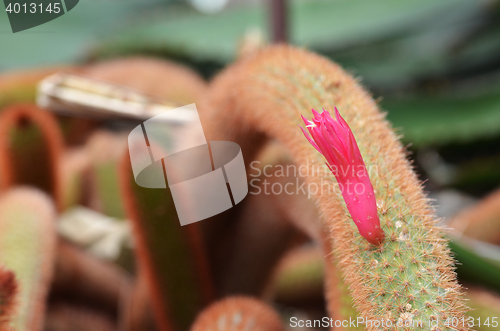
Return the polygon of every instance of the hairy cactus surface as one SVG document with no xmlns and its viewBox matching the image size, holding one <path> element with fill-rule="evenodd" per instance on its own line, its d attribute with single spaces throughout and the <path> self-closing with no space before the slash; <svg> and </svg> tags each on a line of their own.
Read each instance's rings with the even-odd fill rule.
<svg viewBox="0 0 500 331">
<path fill-rule="evenodd" d="M 16 301 L 17 309 L 11 319 L 11 327 L 18 331 L 42 331 L 44 318 L 47 292 L 52 278 L 55 255 L 56 236 L 55 227 L 55 209 L 49 198 L 43 193 L 33 189 L 23 188 L 18 188 L 9 191 L 0 198 L 0 264 L 13 271 L 19 284 L 19 293 Z"/>
<path fill-rule="evenodd" d="M 319 209 L 320 219 L 310 221 L 321 223 L 331 234 L 331 250 L 334 264 L 342 276 L 359 316 L 367 322 L 384 321 L 390 330 L 416 329 L 421 321 L 422 329 L 443 330 L 453 329 L 445 325 L 447 319 L 455 317 L 461 319 L 467 309 L 461 296 L 461 288 L 457 282 L 452 257 L 432 209 L 396 135 L 371 97 L 356 80 L 332 62 L 311 53 L 285 46 L 275 46 L 267 49 L 232 66 L 214 80 L 201 113 L 207 140 L 230 140 L 240 144 L 246 161 L 251 161 L 268 138 L 278 139 L 289 151 L 296 165 L 304 165 L 308 168 L 307 187 Z M 368 171 L 374 189 L 381 226 L 387 238 L 379 247 L 372 246 L 361 237 L 350 218 L 337 183 L 332 175 L 318 170 L 324 168 L 324 159 L 304 138 L 298 126 L 301 122 L 300 115 L 309 112 L 311 108 L 333 110 L 336 105 L 354 134 Z M 369 330 L 378 330 L 381 324 L 367 323 L 362 326 Z M 466 325 L 454 329 L 468 330 Z"/>
</svg>

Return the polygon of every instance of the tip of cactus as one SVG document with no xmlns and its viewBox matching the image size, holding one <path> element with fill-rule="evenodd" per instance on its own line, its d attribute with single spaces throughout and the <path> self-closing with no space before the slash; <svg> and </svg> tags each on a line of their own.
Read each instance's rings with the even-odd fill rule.
<svg viewBox="0 0 500 331">
<path fill-rule="evenodd" d="M 280 331 L 285 330 L 279 316 L 272 307 L 254 298 L 239 296 L 226 298 L 211 305 L 200 314 L 192 326 L 191 331 L 219 330 L 222 331 L 252 331 L 256 330 L 265 331 Z"/>
</svg>

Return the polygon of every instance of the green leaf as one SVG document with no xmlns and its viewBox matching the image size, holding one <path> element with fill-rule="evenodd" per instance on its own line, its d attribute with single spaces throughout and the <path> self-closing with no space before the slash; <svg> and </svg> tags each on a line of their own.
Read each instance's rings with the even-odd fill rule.
<svg viewBox="0 0 500 331">
<path fill-rule="evenodd" d="M 404 142 L 409 142 L 418 147 L 431 144 L 436 145 L 442 145 L 452 142 L 466 142 L 474 139 L 494 137 L 500 133 L 500 90 L 476 95 L 469 93 L 458 92 L 451 95 L 424 97 L 413 96 L 383 100 L 381 104 L 382 108 L 388 111 L 388 118 L 396 128 L 402 128 Z"/>
</svg>

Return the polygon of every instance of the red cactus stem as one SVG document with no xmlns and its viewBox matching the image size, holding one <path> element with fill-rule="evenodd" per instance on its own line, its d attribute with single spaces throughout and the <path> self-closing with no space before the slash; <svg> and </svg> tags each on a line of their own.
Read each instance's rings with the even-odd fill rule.
<svg viewBox="0 0 500 331">
<path fill-rule="evenodd" d="M 0 191 L 4 191 L 15 185 L 28 185 L 36 187 L 49 194 L 53 197 L 59 210 L 63 209 L 63 203 L 60 167 L 60 161 L 63 148 L 63 139 L 56 120 L 52 114 L 32 104 L 16 104 L 5 108 L 0 115 Z"/>
<path fill-rule="evenodd" d="M 279 316 L 272 307 L 256 299 L 249 297 L 238 296 L 234 297 L 229 297 L 211 305 L 202 312 L 197 318 L 190 330 L 195 331 L 217 330 L 224 331 L 284 331 L 285 329 L 281 321 Z"/>
</svg>

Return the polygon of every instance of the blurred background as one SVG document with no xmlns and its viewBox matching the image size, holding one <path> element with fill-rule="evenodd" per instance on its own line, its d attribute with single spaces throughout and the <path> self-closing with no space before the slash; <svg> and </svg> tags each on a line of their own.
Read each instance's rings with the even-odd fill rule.
<svg viewBox="0 0 500 331">
<path fill-rule="evenodd" d="M 430 180 L 429 189 L 455 189 L 472 196 L 481 196 L 500 184 L 499 166 L 500 100 L 500 46 L 499 5 L 497 1 L 447 0 L 437 2 L 432 0 L 314 1 L 286 1 L 286 20 L 283 24 L 287 41 L 327 56 L 358 77 L 380 102 L 394 126 L 399 129 L 406 144 L 411 144 L 410 150 L 419 152 L 414 157 Z M 243 43 L 273 43 L 276 26 L 273 22 L 272 1 L 242 0 L 140 1 L 99 1 L 87 0 L 77 4 L 79 9 L 40 26 L 15 34 L 11 33 L 5 11 L 0 13 L 0 24 L 2 51 L 0 55 L 0 72 L 7 72 L 47 66 L 89 63 L 105 59 L 135 55 L 149 55 L 186 64 L 208 79 L 237 58 Z"/>
<path fill-rule="evenodd" d="M 5 11 L 0 11 L 0 107 L 35 100 L 35 83 L 44 77 L 43 70 L 52 73 L 58 70 L 45 68 L 80 68 L 81 72 L 118 83 L 133 81 L 139 67 L 126 62 L 105 62 L 130 57 L 152 57 L 175 63 L 196 77 L 185 84 L 201 86 L 198 91 L 191 90 L 172 97 L 178 102 L 196 101 L 206 81 L 243 55 L 275 42 L 287 42 L 321 54 L 338 63 L 355 76 L 374 96 L 401 137 L 418 173 L 444 222 L 456 229 L 451 233 L 453 253 L 460 262 L 457 271 L 461 280 L 491 300 L 486 314 L 500 316 L 500 300 L 495 294 L 500 288 L 500 196 L 500 188 L 500 2 L 496 0 L 281 0 L 213 0 L 113 1 L 83 0 L 70 12 L 41 26 L 12 34 Z M 134 270 L 131 254 L 121 240 L 127 236 L 119 223 L 103 223 L 101 233 L 109 243 L 79 238 L 74 224 L 58 229 L 67 240 L 85 242 L 90 251 L 129 270 Z M 309 282 L 314 283 L 306 296 L 286 293 L 287 280 L 283 280 L 283 290 L 275 298 L 287 314 L 322 316 L 323 299 L 309 294 L 321 290 L 314 272 L 321 274 L 321 267 L 312 263 Z M 92 150 L 98 150 L 100 144 L 114 144 L 112 140 L 121 134 L 115 125 L 107 123 L 104 128 L 113 128 L 112 138 L 94 135 L 102 126 L 91 121 L 84 125 L 75 125 L 62 118 L 66 144 L 75 150 L 93 143 Z M 96 198 L 83 204 L 101 216 L 67 216 L 76 224 L 75 219 L 100 218 L 124 218 L 122 203 L 112 198 L 107 206 Z M 100 195 L 120 196 L 105 179 L 94 188 Z M 161 95 L 151 80 L 149 84 L 131 83 L 134 88 L 143 87 L 146 94 Z M 176 85 L 167 76 L 162 77 L 166 85 Z"/>
</svg>

